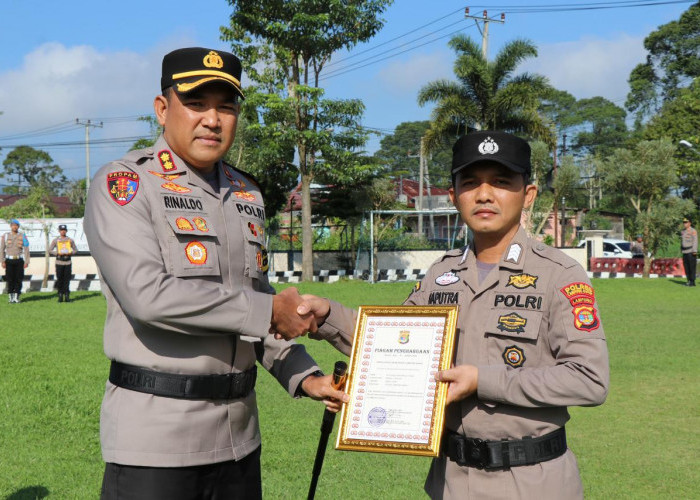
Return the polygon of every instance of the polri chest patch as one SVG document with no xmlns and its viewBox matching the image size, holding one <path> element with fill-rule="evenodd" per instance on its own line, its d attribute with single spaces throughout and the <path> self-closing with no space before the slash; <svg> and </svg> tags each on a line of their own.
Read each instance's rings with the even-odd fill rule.
<svg viewBox="0 0 700 500">
<path fill-rule="evenodd" d="M 522 366 L 525 362 L 525 358 L 524 351 L 520 348 L 514 345 L 505 348 L 504 352 L 502 354 L 505 363 L 515 368 Z"/>
<path fill-rule="evenodd" d="M 499 316 L 498 320 L 498 324 L 497 328 L 501 331 L 513 333 L 522 333 L 525 331 L 525 327 L 527 323 L 527 319 L 521 316 L 516 313 L 509 313 L 511 314 L 503 315 Z"/>
<path fill-rule="evenodd" d="M 122 171 L 120 172 L 112 172 L 107 175 L 107 186 L 110 196 L 118 205 L 123 206 L 133 200 L 137 193 L 139 186 L 139 177 L 136 173 L 128 171 Z"/>
</svg>

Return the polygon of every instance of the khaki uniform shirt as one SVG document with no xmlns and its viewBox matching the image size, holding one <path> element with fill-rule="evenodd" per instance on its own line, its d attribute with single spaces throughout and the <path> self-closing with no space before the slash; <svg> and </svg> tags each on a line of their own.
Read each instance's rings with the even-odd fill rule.
<svg viewBox="0 0 700 500">
<path fill-rule="evenodd" d="M 691 227 L 681 230 L 681 249 L 682 253 L 698 253 L 698 239 L 697 230 L 691 226 Z"/>
<path fill-rule="evenodd" d="M 83 223 L 92 255 L 98 264 L 108 310 L 104 331 L 104 350 L 109 359 L 162 372 L 182 374 L 221 374 L 246 371 L 259 362 L 294 396 L 303 377 L 319 369 L 300 344 L 276 340 L 269 334 L 273 291 L 267 279 L 267 255 L 263 245 L 265 211 L 261 194 L 254 180 L 222 163 L 217 164 L 220 188 L 217 192 L 205 180 L 172 152 L 162 136 L 151 149 L 132 151 L 122 159 L 102 167 L 91 184 Z M 236 400 L 190 400 L 161 397 L 120 388 L 107 382 L 101 413 L 101 442 L 104 461 L 129 465 L 171 467 L 206 464 L 243 458 L 261 445 L 255 392 Z"/>
<path fill-rule="evenodd" d="M 77 253 L 77 248 L 73 239 L 69 237 L 60 237 L 60 236 L 53 239 L 50 245 L 49 250 L 50 254 L 57 257 L 55 263 L 57 265 L 71 265 L 71 256 Z"/>
<path fill-rule="evenodd" d="M 4 234 L 0 240 L 0 258 L 7 258 L 14 259 L 23 258 L 26 265 L 30 263 L 30 257 L 29 246 L 25 244 L 26 238 L 24 233 L 18 231 L 17 233 L 9 232 Z"/>
<path fill-rule="evenodd" d="M 454 365 L 470 364 L 479 367 L 478 393 L 446 407 L 446 428 L 470 437 L 486 440 L 519 439 L 525 436 L 538 437 L 562 427 L 569 419 L 567 405 L 600 405 L 606 398 L 609 381 L 608 352 L 594 292 L 584 270 L 573 260 L 560 251 L 528 238 L 524 230 L 520 228 L 497 266 L 479 283 L 476 259 L 473 252 L 458 250 L 448 252 L 433 265 L 404 303 L 410 305 L 459 305 Z M 547 462 L 500 471 L 488 471 L 459 466 L 444 456 L 434 460 L 426 484 L 426 491 L 434 498 L 582 498 L 582 489 L 574 455 L 568 450 L 563 456 Z M 318 334 L 348 353 L 355 312 L 332 302 L 331 312 Z"/>
</svg>

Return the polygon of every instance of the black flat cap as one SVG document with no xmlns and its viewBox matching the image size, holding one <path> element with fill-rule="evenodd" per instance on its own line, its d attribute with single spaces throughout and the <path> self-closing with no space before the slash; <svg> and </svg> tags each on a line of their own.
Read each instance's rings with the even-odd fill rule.
<svg viewBox="0 0 700 500">
<path fill-rule="evenodd" d="M 514 135 L 499 131 L 478 131 L 467 134 L 456 141 L 453 147 L 453 155 L 451 173 L 453 177 L 458 172 L 465 168 L 481 162 L 488 161 L 500 164 L 517 173 L 530 175 L 532 169 L 530 159 L 531 150 L 529 144 L 524 140 Z"/>
<path fill-rule="evenodd" d="M 60 224 L 58 227 L 59 232 L 61 230 L 67 230 L 67 226 L 64 224 Z"/>
<path fill-rule="evenodd" d="M 242 69 L 240 60 L 232 53 L 199 47 L 177 49 L 165 55 L 162 62 L 161 90 L 171 87 L 178 93 L 186 93 L 201 85 L 214 81 L 222 81 L 230 84 L 242 99 L 243 95 L 240 82 Z"/>
</svg>

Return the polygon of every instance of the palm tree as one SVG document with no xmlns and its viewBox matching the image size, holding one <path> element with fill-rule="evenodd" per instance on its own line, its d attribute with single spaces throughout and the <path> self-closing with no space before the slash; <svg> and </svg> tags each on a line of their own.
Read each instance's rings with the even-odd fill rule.
<svg viewBox="0 0 700 500">
<path fill-rule="evenodd" d="M 481 49 L 475 42 L 465 35 L 457 35 L 450 40 L 449 45 L 458 55 L 453 68 L 459 81 L 439 80 L 426 84 L 419 93 L 418 101 L 421 106 L 429 102 L 437 103 L 432 115 L 431 126 L 425 137 L 426 147 L 432 151 L 444 142 L 450 143 L 457 137 L 466 133 L 468 128 L 495 129 L 518 133 L 523 133 L 552 145 L 555 139 L 550 124 L 537 111 L 540 100 L 551 88 L 545 76 L 525 73 L 513 76 L 514 69 L 525 59 L 537 56 L 537 49 L 530 41 L 520 39 L 509 42 L 499 53 L 493 62 L 489 62 L 482 54 Z"/>
</svg>

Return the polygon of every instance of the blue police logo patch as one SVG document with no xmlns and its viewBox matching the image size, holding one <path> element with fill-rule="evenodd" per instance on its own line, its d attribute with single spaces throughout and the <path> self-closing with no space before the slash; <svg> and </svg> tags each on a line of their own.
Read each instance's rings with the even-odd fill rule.
<svg viewBox="0 0 700 500">
<path fill-rule="evenodd" d="M 506 347 L 502 355 L 505 363 L 515 368 L 522 366 L 524 363 L 526 358 L 522 349 L 514 345 Z"/>
</svg>

